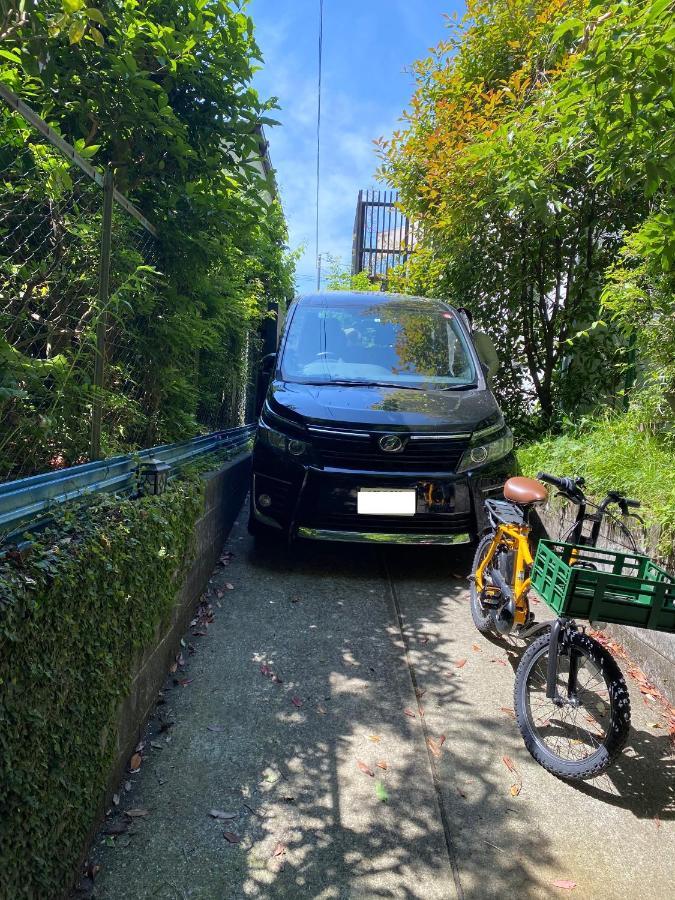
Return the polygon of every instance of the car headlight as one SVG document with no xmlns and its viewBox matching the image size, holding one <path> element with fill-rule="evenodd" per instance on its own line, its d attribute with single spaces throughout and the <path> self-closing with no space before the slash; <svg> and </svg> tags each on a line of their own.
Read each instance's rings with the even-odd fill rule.
<svg viewBox="0 0 675 900">
<path fill-rule="evenodd" d="M 506 425 L 502 424 L 496 428 L 490 428 L 476 434 L 472 440 L 471 445 L 464 453 L 457 468 L 457 472 L 463 472 L 477 467 L 481 467 L 501 459 L 509 454 L 513 448 L 514 443 L 512 433 Z"/>
<path fill-rule="evenodd" d="M 309 443 L 297 438 L 290 437 L 274 429 L 262 422 L 260 422 L 257 434 L 258 440 L 276 450 L 292 457 L 299 458 L 305 457 L 309 454 L 311 447 Z"/>
</svg>

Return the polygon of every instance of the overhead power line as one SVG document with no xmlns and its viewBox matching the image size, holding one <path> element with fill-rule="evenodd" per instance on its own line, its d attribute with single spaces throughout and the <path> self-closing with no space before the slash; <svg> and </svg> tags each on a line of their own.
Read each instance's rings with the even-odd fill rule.
<svg viewBox="0 0 675 900">
<path fill-rule="evenodd" d="M 319 0 L 319 31 L 318 54 L 318 82 L 317 115 L 316 156 L 316 242 L 315 240 L 316 259 L 317 290 L 321 289 L 321 263 L 319 251 L 319 241 L 320 219 L 319 211 L 320 189 L 320 157 L 321 143 L 320 139 L 321 125 L 322 74 L 323 38 L 323 0 Z"/>
</svg>

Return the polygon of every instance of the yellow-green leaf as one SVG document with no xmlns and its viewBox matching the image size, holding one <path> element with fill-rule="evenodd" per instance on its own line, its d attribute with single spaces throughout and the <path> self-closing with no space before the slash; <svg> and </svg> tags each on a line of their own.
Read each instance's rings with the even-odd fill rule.
<svg viewBox="0 0 675 900">
<path fill-rule="evenodd" d="M 69 38 L 71 44 L 78 44 L 82 39 L 85 32 L 85 24 L 81 21 L 74 21 L 69 28 Z"/>
<path fill-rule="evenodd" d="M 90 26 L 89 31 L 89 35 L 96 44 L 100 47 L 104 47 L 104 40 L 103 36 L 99 30 L 94 26 Z"/>
<path fill-rule="evenodd" d="M 90 7 L 85 10 L 85 13 L 89 19 L 95 21 L 104 26 L 108 25 L 101 11 L 96 8 Z"/>
</svg>

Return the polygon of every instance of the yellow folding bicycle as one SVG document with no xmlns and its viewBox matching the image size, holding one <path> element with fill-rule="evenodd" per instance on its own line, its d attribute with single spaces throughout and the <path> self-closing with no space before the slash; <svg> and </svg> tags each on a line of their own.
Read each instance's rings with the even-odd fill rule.
<svg viewBox="0 0 675 900">
<path fill-rule="evenodd" d="M 516 717 L 527 748 L 543 768 L 564 779 L 584 779 L 594 777 L 606 769 L 622 749 L 629 735 L 630 705 L 626 683 L 613 656 L 565 612 L 551 621 L 536 624 L 528 601 L 533 563 L 531 514 L 535 505 L 547 501 L 548 493 L 543 481 L 555 486 L 560 494 L 578 507 L 576 519 L 559 544 L 565 555 L 565 565 L 593 580 L 601 577 L 605 550 L 595 550 L 605 514 L 620 525 L 637 554 L 634 538 L 622 522 L 607 510 L 614 503 L 626 517 L 639 503 L 612 491 L 599 505 L 591 504 L 583 493 L 583 479 L 559 478 L 539 472 L 536 480 L 517 477 L 506 481 L 503 500 L 486 500 L 485 505 L 490 527 L 478 544 L 473 565 L 470 594 L 472 619 L 480 632 L 529 638 L 541 633 L 525 651 L 517 669 L 514 696 Z M 670 586 L 655 584 L 654 589 L 666 603 Z M 591 523 L 590 534 L 584 534 L 586 524 Z M 548 604 L 551 598 L 542 594 Z"/>
</svg>

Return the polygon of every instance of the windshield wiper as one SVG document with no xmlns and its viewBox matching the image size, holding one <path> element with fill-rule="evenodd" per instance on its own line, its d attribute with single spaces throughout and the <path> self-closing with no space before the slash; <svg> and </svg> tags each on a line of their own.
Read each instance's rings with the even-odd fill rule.
<svg viewBox="0 0 675 900">
<path fill-rule="evenodd" d="M 332 380 L 301 382 L 305 384 L 321 386 L 328 385 L 346 386 L 387 387 L 410 390 L 425 390 L 425 387 L 390 382 L 374 381 L 348 380 Z"/>
<path fill-rule="evenodd" d="M 470 383 L 466 384 L 450 385 L 439 389 L 445 391 L 463 391 L 477 389 L 478 385 L 475 383 Z"/>
</svg>

